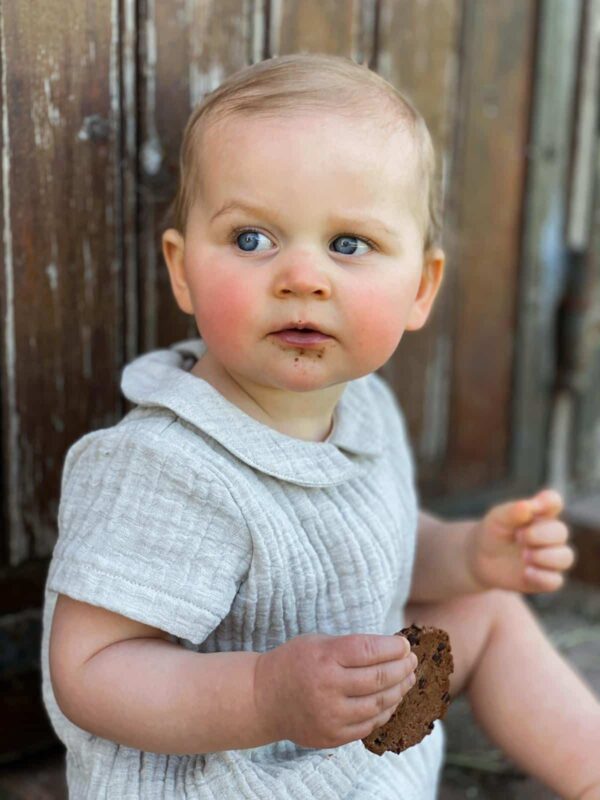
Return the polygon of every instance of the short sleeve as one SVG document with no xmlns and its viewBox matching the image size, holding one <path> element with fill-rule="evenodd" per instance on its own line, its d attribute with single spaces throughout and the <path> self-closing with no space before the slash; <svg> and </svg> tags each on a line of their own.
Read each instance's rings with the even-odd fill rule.
<svg viewBox="0 0 600 800">
<path fill-rule="evenodd" d="M 252 551 L 249 529 L 227 486 L 215 471 L 192 463 L 192 458 L 170 448 L 163 438 L 155 434 L 141 440 L 119 426 L 86 435 L 71 447 L 65 458 L 58 515 L 59 534 L 48 573 L 47 588 L 107 609 L 199 644 L 216 628 L 229 611 L 236 594 L 249 569 Z"/>
</svg>

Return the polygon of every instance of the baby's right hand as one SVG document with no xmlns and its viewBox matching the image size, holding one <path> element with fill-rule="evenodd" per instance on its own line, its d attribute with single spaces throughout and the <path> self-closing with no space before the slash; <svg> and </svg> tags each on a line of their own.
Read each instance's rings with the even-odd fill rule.
<svg viewBox="0 0 600 800">
<path fill-rule="evenodd" d="M 296 637 L 270 651 L 261 654 L 256 663 L 254 686 L 257 713 L 265 715 L 265 728 L 271 741 L 288 739 L 303 747 L 316 748 L 336 747 L 365 737 L 389 719 L 399 703 L 415 682 L 414 671 L 418 663 L 405 637 L 367 634 L 336 636 L 321 634 L 305 634 Z"/>
</svg>

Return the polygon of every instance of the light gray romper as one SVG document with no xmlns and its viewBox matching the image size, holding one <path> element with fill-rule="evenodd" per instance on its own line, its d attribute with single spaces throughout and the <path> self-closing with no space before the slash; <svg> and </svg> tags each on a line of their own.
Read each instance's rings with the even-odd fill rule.
<svg viewBox="0 0 600 800">
<path fill-rule="evenodd" d="M 205 381 L 188 372 L 205 348 L 198 338 L 140 356 L 123 370 L 122 392 L 137 405 L 115 426 L 88 433 L 71 446 L 65 459 L 58 519 L 59 535 L 47 578 L 42 655 L 44 700 L 54 728 L 67 748 L 67 772 L 70 800 L 262 799 L 267 800 L 430 800 L 436 796 L 445 736 L 440 720 L 424 741 L 400 754 L 373 755 L 358 740 L 332 750 L 304 748 L 286 740 L 257 748 L 198 754 L 166 755 L 139 751 L 90 734 L 71 723 L 57 707 L 48 673 L 48 640 L 57 593 L 62 593 L 169 632 L 184 647 L 201 652 L 267 651 L 302 633 L 393 633 L 404 626 L 403 609 L 407 599 L 414 556 L 417 507 L 412 457 L 401 411 L 388 385 L 375 373 L 349 383 L 336 407 L 332 432 L 326 442 L 309 442 L 284 435 L 248 416 Z"/>
</svg>

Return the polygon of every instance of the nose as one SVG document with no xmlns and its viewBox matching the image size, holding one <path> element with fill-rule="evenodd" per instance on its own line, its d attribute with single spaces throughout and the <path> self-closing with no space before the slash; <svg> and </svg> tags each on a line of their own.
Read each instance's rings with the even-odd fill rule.
<svg viewBox="0 0 600 800">
<path fill-rule="evenodd" d="M 273 288 L 275 296 L 281 297 L 292 295 L 302 296 L 307 295 L 316 295 L 324 299 L 331 296 L 331 281 L 330 276 L 318 256 L 305 250 L 299 251 L 282 254 L 274 279 Z"/>
</svg>

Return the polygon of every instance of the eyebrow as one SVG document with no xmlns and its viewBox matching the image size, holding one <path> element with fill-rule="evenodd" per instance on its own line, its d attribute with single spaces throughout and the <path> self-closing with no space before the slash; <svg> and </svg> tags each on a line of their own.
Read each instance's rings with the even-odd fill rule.
<svg viewBox="0 0 600 800">
<path fill-rule="evenodd" d="M 354 225 L 367 228 L 378 228 L 393 237 L 398 235 L 396 231 L 377 218 L 359 217 L 348 216 L 350 217 L 331 217 L 331 222 L 342 227 L 346 227 L 350 228 Z M 265 217 L 270 213 L 268 209 L 259 205 L 253 205 L 244 201 L 235 199 L 226 203 L 211 216 L 210 222 L 235 210 L 240 210 L 252 215 L 253 214 Z"/>
</svg>

